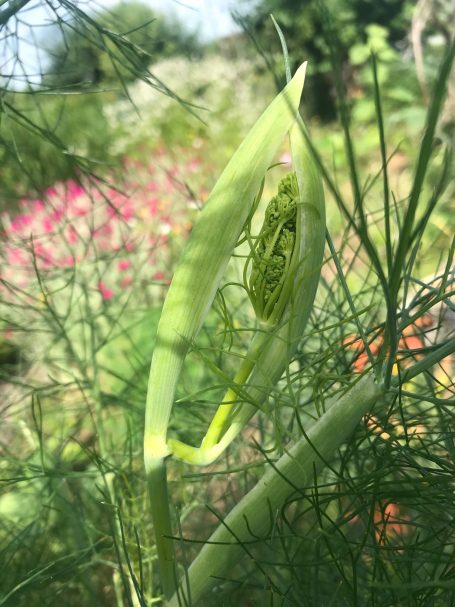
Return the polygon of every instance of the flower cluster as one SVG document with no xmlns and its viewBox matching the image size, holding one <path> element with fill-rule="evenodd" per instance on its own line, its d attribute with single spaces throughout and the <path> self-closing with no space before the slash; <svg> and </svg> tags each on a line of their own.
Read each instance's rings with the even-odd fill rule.
<svg viewBox="0 0 455 607">
<path fill-rule="evenodd" d="M 406 538 L 416 530 L 416 523 L 405 507 L 395 502 L 389 501 L 384 503 L 380 502 L 376 503 L 373 516 L 374 532 L 376 540 L 379 545 L 399 545 L 404 543 Z M 364 527 L 364 523 L 360 515 L 347 512 L 346 516 L 346 520 L 351 527 Z"/>
<path fill-rule="evenodd" d="M 18 328 L 37 318 L 46 304 L 53 303 L 56 313 L 66 314 L 67 307 L 81 302 L 82 292 L 92 310 L 114 302 L 122 306 L 132 297 L 147 305 L 156 305 L 163 296 L 163 286 L 169 282 L 174 263 L 204 194 L 200 181 L 200 160 L 183 153 L 178 167 L 163 153 L 157 152 L 153 166 L 130 160 L 124 162 L 121 177 L 110 178 L 109 182 L 92 178 L 57 183 L 46 191 L 43 197 L 19 201 L 20 213 L 2 213 L 2 244 L 0 248 L 0 306 L 6 304 L 3 317 L 8 319 L 11 326 Z"/>
<path fill-rule="evenodd" d="M 425 314 L 404 330 L 402 336 L 399 341 L 397 363 L 400 362 L 405 366 L 409 366 L 425 347 L 424 336 L 433 330 L 434 320 L 430 314 Z M 368 356 L 361 338 L 354 336 L 349 336 L 343 341 L 346 348 L 354 352 L 354 358 L 352 362 L 352 368 L 355 373 L 361 373 L 366 367 L 368 363 Z M 370 352 L 374 357 L 378 354 L 383 344 L 383 337 L 380 332 L 369 345 Z M 395 370 L 397 373 L 398 369 L 395 365 Z"/>
<path fill-rule="evenodd" d="M 297 201 L 299 194 L 295 173 L 289 173 L 281 181 L 278 187 L 278 192 L 270 201 L 265 212 L 265 220 L 251 256 L 252 268 L 249 284 L 249 292 L 256 314 L 263 320 L 267 320 L 270 316 L 282 293 L 290 279 L 289 270 L 294 250 L 296 235 Z M 286 292 L 287 299 L 290 293 Z"/>
</svg>

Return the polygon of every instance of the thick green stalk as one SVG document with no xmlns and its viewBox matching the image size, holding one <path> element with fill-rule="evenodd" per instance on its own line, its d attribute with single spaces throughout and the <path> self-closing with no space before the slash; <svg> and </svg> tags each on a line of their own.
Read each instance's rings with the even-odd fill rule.
<svg viewBox="0 0 455 607">
<path fill-rule="evenodd" d="M 289 496 L 294 493 L 296 487 L 302 487 L 312 481 L 315 469 L 320 470 L 336 449 L 350 435 L 361 418 L 384 394 L 383 388 L 375 383 L 373 374 L 369 373 L 343 395 L 329 403 L 325 413 L 289 451 L 282 456 L 274 466 L 270 466 L 260 481 L 237 505 L 221 523 L 209 539 L 193 562 L 180 589 L 181 596 L 186 593 L 186 581 L 188 581 L 191 594 L 191 604 L 196 605 L 217 582 L 217 579 L 227 576 L 234 564 L 246 554 L 242 544 L 251 540 L 252 536 L 265 538 L 270 527 L 270 515 L 274 516 Z M 181 603 L 176 593 L 169 603 L 169 607 L 178 607 Z"/>
<path fill-rule="evenodd" d="M 163 593 L 165 597 L 171 597 L 176 588 L 177 574 L 175 567 L 175 563 L 173 542 L 170 538 L 172 534 L 171 520 L 169 514 L 169 502 L 165 459 L 155 459 L 147 465 L 147 482 L 151 513 L 155 528 L 155 538 L 160 570 L 160 577 Z"/>
<path fill-rule="evenodd" d="M 185 595 L 189 584 L 191 595 L 191 605 L 197 606 L 199 602 L 218 580 L 227 577 L 232 567 L 246 554 L 243 544 L 253 538 L 264 537 L 270 527 L 270 512 L 273 516 L 297 488 L 305 486 L 308 480 L 330 460 L 334 452 L 352 432 L 362 417 L 381 400 L 393 397 L 401 377 L 395 377 L 390 395 L 384 386 L 376 383 L 374 372 L 370 371 L 342 396 L 330 400 L 326 406 L 326 412 L 308 428 L 306 434 L 273 465 L 269 467 L 263 477 L 218 526 L 191 565 L 179 589 L 169 602 L 166 607 L 180 607 L 181 597 Z M 455 340 L 451 339 L 442 345 L 404 372 L 400 383 L 407 381 L 428 370 L 455 351 Z"/>
</svg>

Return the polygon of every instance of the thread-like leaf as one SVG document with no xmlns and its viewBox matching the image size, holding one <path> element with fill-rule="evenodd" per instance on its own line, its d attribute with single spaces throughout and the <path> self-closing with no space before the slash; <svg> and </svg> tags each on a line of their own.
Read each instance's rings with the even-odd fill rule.
<svg viewBox="0 0 455 607">
<path fill-rule="evenodd" d="M 191 605 L 200 605 L 206 593 L 221 579 L 227 576 L 235 563 L 245 555 L 243 544 L 251 540 L 253 533 L 255 538 L 265 537 L 270 526 L 270 514 L 274 515 L 294 492 L 308 484 L 311 480 L 315 470 L 320 470 L 336 449 L 354 429 L 361 418 L 383 395 L 383 388 L 375 382 L 371 372 L 347 391 L 345 395 L 328 403 L 326 413 L 307 431 L 307 435 L 299 439 L 273 466 L 269 466 L 268 470 L 254 488 L 242 499 L 219 525 L 191 565 L 187 573 L 187 579 L 191 593 Z M 177 595 L 173 596 L 167 607 L 178 607 L 180 603 Z M 185 595 L 184 583 L 179 591 Z"/>
</svg>

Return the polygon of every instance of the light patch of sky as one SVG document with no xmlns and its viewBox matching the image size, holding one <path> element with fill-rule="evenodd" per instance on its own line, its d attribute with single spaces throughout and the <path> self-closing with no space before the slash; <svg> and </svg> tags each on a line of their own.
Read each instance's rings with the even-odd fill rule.
<svg viewBox="0 0 455 607">
<path fill-rule="evenodd" d="M 64 19 L 65 13 L 57 0 L 46 2 L 37 0 L 28 2 L 15 17 L 12 17 L 4 28 L 0 30 L 0 79 L 15 87 L 27 84 L 39 84 L 41 76 L 46 64 L 45 46 L 50 44 L 49 36 L 50 26 L 55 23 L 57 14 Z M 202 40 L 209 41 L 229 34 L 238 30 L 230 12 L 238 6 L 238 0 L 141 0 L 161 13 L 174 15 L 191 30 L 198 31 Z M 100 0 L 94 1 L 80 0 L 76 3 L 81 9 L 88 12 L 114 6 L 118 0 Z M 7 8 L 12 2 L 7 2 L 1 9 Z"/>
<path fill-rule="evenodd" d="M 207 41 L 227 35 L 239 29 L 238 28 L 231 16 L 231 11 L 236 9 L 238 2 L 231 0 L 147 0 L 144 2 L 153 8 L 163 13 L 170 13 L 176 15 L 182 23 L 187 24 L 190 29 L 198 29 L 202 39 Z M 103 0 L 106 5 L 112 4 L 112 0 Z"/>
</svg>

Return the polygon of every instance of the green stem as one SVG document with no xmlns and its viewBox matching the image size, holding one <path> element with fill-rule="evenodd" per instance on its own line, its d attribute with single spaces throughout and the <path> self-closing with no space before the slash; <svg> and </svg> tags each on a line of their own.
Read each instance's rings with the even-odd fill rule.
<svg viewBox="0 0 455 607">
<path fill-rule="evenodd" d="M 230 387 L 227 391 L 212 420 L 201 445 L 201 449 L 210 448 L 216 445 L 220 439 L 226 426 L 229 417 L 232 411 L 239 403 L 239 389 L 235 387 Z M 260 333 L 256 333 L 251 343 L 247 354 L 239 370 L 234 378 L 234 384 L 238 385 L 241 389 L 247 381 L 256 362 L 258 353 L 265 344 L 269 334 Z"/>
<path fill-rule="evenodd" d="M 232 387 L 228 389 L 213 419 L 200 447 L 194 447 L 175 439 L 168 439 L 167 446 L 169 450 L 175 457 L 192 465 L 208 465 L 217 459 L 242 430 L 249 419 L 253 416 L 257 409 L 251 402 L 259 399 L 264 401 L 264 394 L 254 388 L 254 381 L 249 382 L 250 375 L 253 379 L 260 371 L 257 367 L 258 359 L 263 356 L 267 346 L 272 339 L 278 339 L 272 327 L 268 327 L 264 324 L 261 331 L 255 334 L 245 359 L 234 380 L 238 387 Z M 281 363 L 278 367 L 281 375 L 283 370 Z M 272 354 L 269 355 L 268 360 L 272 359 Z M 287 354 L 283 353 L 281 359 Z M 266 373 L 264 377 L 271 375 Z M 275 350 L 279 349 L 277 344 Z"/>
<path fill-rule="evenodd" d="M 333 453 L 344 441 L 355 428 L 362 416 L 373 408 L 376 403 L 388 396 L 385 387 L 374 382 L 374 372 L 369 372 L 342 396 L 328 401 L 326 413 L 307 429 L 304 436 L 271 467 L 257 484 L 220 523 L 191 565 L 178 591 L 168 603 L 168 607 L 179 607 L 179 595 L 184 594 L 188 583 L 191 590 L 191 604 L 196 606 L 203 596 L 216 584 L 217 580 L 225 578 L 232 566 L 248 553 L 248 542 L 254 537 L 265 537 L 270 526 L 271 518 L 297 489 L 306 485 L 316 471 L 321 470 Z M 435 350 L 403 373 L 401 379 L 397 377 L 393 383 L 408 381 L 430 368 L 455 351 L 455 340 L 452 339 Z M 222 440 L 229 439 L 226 433 Z"/>
<path fill-rule="evenodd" d="M 297 487 L 303 487 L 312 481 L 315 469 L 320 470 L 334 451 L 351 433 L 361 418 L 384 394 L 383 388 L 374 382 L 374 375 L 370 372 L 340 398 L 330 403 L 327 411 L 290 450 L 268 469 L 264 476 L 250 492 L 246 495 L 220 524 L 204 546 L 190 567 L 185 578 L 189 583 L 192 604 L 197 605 L 201 599 L 216 582 L 227 575 L 232 566 L 248 552 L 248 543 L 254 534 L 254 538 L 263 537 L 265 541 L 271 526 L 271 519 L 289 496 L 295 492 Z M 176 593 L 168 604 L 169 607 L 178 607 L 180 599 Z M 179 593 L 184 595 L 186 582 L 182 582 Z"/>
<path fill-rule="evenodd" d="M 177 575 L 176 574 L 176 568 L 175 555 L 172 537 L 172 528 L 167 485 L 166 464 L 164 458 L 146 461 L 146 473 L 150 504 L 150 508 L 155 532 L 156 543 L 162 588 L 165 598 L 170 598 L 175 591 Z"/>
</svg>

